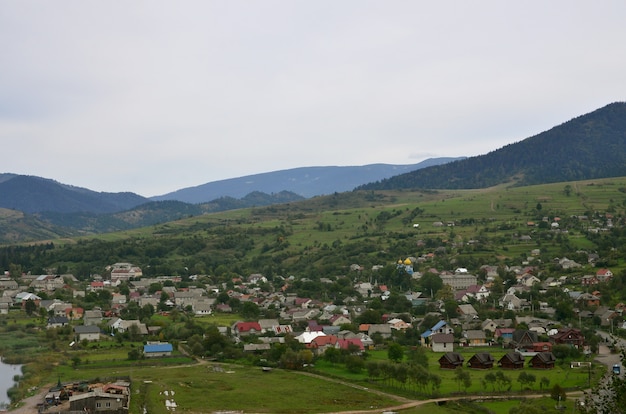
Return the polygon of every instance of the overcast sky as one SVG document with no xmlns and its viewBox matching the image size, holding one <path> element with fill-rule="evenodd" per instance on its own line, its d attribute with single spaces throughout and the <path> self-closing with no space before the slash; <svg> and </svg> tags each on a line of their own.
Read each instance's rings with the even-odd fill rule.
<svg viewBox="0 0 626 414">
<path fill-rule="evenodd" d="M 209 1 L 14 1 L 0 1 L 0 171 L 40 176 L 98 191 L 132 191 L 148 197 L 212 181 L 295 167 L 381 163 L 412 164 L 431 157 L 480 155 L 526 138 L 615 101 L 626 101 L 626 1 L 365 1 Z"/>
</svg>

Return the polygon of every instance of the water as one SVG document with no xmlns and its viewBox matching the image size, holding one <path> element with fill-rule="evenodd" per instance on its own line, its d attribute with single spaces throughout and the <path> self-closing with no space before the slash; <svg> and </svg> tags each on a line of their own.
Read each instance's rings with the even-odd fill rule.
<svg viewBox="0 0 626 414">
<path fill-rule="evenodd" d="M 8 406 L 10 403 L 10 401 L 7 394 L 7 390 L 15 385 L 13 378 L 17 375 L 22 375 L 21 365 L 15 365 L 5 364 L 0 358 L 0 408 Z"/>
</svg>

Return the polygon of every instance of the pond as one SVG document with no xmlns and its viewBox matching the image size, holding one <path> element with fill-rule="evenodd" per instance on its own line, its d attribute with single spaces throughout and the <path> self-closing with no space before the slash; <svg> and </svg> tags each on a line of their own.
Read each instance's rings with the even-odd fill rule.
<svg viewBox="0 0 626 414">
<path fill-rule="evenodd" d="M 22 375 L 21 365 L 13 365 L 4 363 L 0 357 L 0 408 L 6 407 L 10 404 L 10 400 L 7 394 L 8 389 L 9 389 L 15 385 L 14 378 L 17 375 Z"/>
</svg>

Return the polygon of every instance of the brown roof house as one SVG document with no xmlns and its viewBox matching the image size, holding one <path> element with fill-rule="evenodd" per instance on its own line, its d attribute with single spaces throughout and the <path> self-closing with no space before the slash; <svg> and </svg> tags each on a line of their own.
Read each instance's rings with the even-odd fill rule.
<svg viewBox="0 0 626 414">
<path fill-rule="evenodd" d="M 440 357 L 438 361 L 440 365 L 440 368 L 445 369 L 455 369 L 458 367 L 462 367 L 464 360 L 463 356 L 459 353 L 455 352 L 448 352 Z"/>
<path fill-rule="evenodd" d="M 528 330 L 514 330 L 509 346 L 517 348 L 521 350 L 533 350 L 533 344 L 538 341 L 538 336 L 536 332 Z"/>
<path fill-rule="evenodd" d="M 524 356 L 519 352 L 513 351 L 515 352 L 510 352 L 501 357 L 497 365 L 504 369 L 522 369 L 524 365 Z"/>
<path fill-rule="evenodd" d="M 554 368 L 556 360 L 555 355 L 551 352 L 540 352 L 533 356 L 528 365 L 533 368 L 538 369 L 550 369 Z"/>
<path fill-rule="evenodd" d="M 564 344 L 572 346 L 579 349 L 582 349 L 585 339 L 582 333 L 579 329 L 571 328 L 561 328 L 556 334 L 551 336 L 550 339 L 553 343 L 558 344 Z"/>
<path fill-rule="evenodd" d="M 463 333 L 463 335 L 467 342 L 467 346 L 486 346 L 488 343 L 486 337 L 485 332 L 481 330 L 468 330 Z"/>
<path fill-rule="evenodd" d="M 453 350 L 454 336 L 453 334 L 442 334 L 438 333 L 431 336 L 430 341 L 431 349 L 435 352 L 448 352 Z"/>
<path fill-rule="evenodd" d="M 493 367 L 495 361 L 493 357 L 490 353 L 486 352 L 479 352 L 472 356 L 468 361 L 467 366 L 474 369 L 489 369 Z"/>
</svg>

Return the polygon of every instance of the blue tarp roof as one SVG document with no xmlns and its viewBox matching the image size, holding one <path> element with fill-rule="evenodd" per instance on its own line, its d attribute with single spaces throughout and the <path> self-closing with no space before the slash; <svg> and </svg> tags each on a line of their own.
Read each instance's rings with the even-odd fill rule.
<svg viewBox="0 0 626 414">
<path fill-rule="evenodd" d="M 440 329 L 446 325 L 447 325 L 446 321 L 444 320 L 440 320 L 438 323 L 431 328 L 431 331 L 436 331 Z"/>
<path fill-rule="evenodd" d="M 170 352 L 174 349 L 170 343 L 164 343 L 162 344 L 152 344 L 144 345 L 144 353 L 159 352 Z"/>
</svg>

